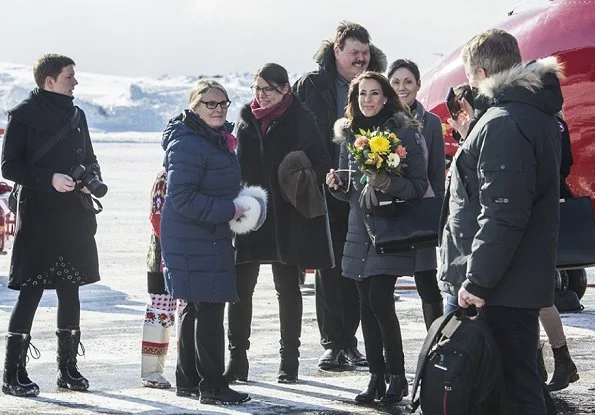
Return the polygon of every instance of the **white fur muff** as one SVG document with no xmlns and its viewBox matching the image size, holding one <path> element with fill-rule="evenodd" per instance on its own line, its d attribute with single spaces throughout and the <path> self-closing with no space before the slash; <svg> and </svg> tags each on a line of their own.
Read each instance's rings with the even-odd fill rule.
<svg viewBox="0 0 595 415">
<path fill-rule="evenodd" d="M 231 231 L 237 234 L 246 234 L 260 228 L 266 219 L 267 203 L 267 194 L 266 190 L 258 186 L 247 186 L 242 189 L 234 201 L 235 204 L 242 206 L 248 209 L 240 217 L 229 222 Z"/>
</svg>

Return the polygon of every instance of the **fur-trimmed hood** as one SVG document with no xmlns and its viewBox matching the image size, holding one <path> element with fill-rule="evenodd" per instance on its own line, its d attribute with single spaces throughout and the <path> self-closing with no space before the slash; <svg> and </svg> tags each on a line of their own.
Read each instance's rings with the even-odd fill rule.
<svg viewBox="0 0 595 415">
<path fill-rule="evenodd" d="M 328 72 L 332 72 L 336 71 L 336 62 L 333 49 L 333 41 L 329 40 L 324 40 L 319 49 L 314 55 L 315 62 L 319 64 L 320 70 Z M 387 66 L 387 59 L 385 54 L 377 47 L 370 43 L 370 59 L 367 70 L 385 73 Z"/>
<path fill-rule="evenodd" d="M 559 79 L 563 77 L 564 66 L 555 56 L 551 56 L 531 62 L 525 65 L 517 65 L 510 69 L 490 76 L 479 84 L 479 94 L 485 96 L 494 103 L 513 102 L 523 102 L 534 106 L 547 113 L 555 114 L 561 110 L 563 99 Z"/>
<path fill-rule="evenodd" d="M 421 131 L 421 125 L 420 123 L 403 112 L 397 112 L 384 123 L 383 127 L 388 127 L 397 130 L 403 128 L 414 129 L 412 130 Z M 334 135 L 333 142 L 340 144 L 344 143 L 346 141 L 355 139 L 355 135 L 350 125 L 349 119 L 345 118 L 339 118 L 334 125 Z"/>
</svg>

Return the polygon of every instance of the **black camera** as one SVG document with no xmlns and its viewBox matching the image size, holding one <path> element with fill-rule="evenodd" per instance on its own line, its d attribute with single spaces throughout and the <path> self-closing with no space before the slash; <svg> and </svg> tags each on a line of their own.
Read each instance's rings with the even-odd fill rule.
<svg viewBox="0 0 595 415">
<path fill-rule="evenodd" d="M 99 198 L 103 197 L 107 192 L 108 188 L 106 184 L 101 181 L 96 173 L 90 170 L 82 165 L 77 165 L 72 168 L 70 172 L 70 176 L 76 181 L 80 181 L 80 188 L 85 187 L 95 196 Z"/>
</svg>

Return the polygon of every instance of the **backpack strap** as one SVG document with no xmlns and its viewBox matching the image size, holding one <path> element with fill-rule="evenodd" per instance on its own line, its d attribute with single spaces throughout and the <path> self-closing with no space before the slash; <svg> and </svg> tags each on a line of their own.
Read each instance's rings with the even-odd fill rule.
<svg viewBox="0 0 595 415">
<path fill-rule="evenodd" d="M 51 137 L 31 158 L 30 165 L 34 165 L 54 146 L 70 131 L 78 126 L 80 118 L 80 113 L 79 109 L 75 105 L 73 114 L 71 117 L 58 132 Z"/>
<path fill-rule="evenodd" d="M 412 413 L 416 411 L 420 404 L 420 398 L 416 396 L 420 381 L 421 375 L 428 360 L 430 351 L 443 335 L 443 331 L 448 324 L 453 320 L 458 313 L 458 309 L 436 320 L 430 327 L 427 334 L 419 354 L 415 377 L 413 382 L 411 402 L 412 402 Z"/>
</svg>

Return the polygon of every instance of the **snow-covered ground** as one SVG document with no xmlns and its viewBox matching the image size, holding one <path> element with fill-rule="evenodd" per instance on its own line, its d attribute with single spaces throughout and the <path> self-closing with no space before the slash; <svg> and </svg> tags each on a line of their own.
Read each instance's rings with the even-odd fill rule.
<svg viewBox="0 0 595 415">
<path fill-rule="evenodd" d="M 304 318 L 300 364 L 300 383 L 296 385 L 281 385 L 275 382 L 278 360 L 278 313 L 270 269 L 263 267 L 255 294 L 250 376 L 250 382 L 236 386 L 240 390 L 248 392 L 254 397 L 250 403 L 237 407 L 217 407 L 201 405 L 194 399 L 176 397 L 174 390 L 156 391 L 144 388 L 140 384 L 140 345 L 146 295 L 146 253 L 150 230 L 148 220 L 149 192 L 153 179 L 161 164 L 162 151 L 158 143 L 165 121 L 185 106 L 188 91 L 199 76 L 160 79 L 127 78 L 80 73 L 75 102 L 86 111 L 93 131 L 92 136 L 105 181 L 111 187 L 103 202 L 105 210 L 98 217 L 98 242 L 102 281 L 81 289 L 82 323 L 82 340 L 86 349 L 86 357 L 79 360 L 81 370 L 91 381 L 89 393 L 59 392 L 55 385 L 55 347 L 56 295 L 50 291 L 44 295 L 33 326 L 33 342 L 41 352 L 40 360 L 30 360 L 28 366 L 31 378 L 40 384 L 41 394 L 35 399 L 14 398 L 0 394 L 0 414 L 212 414 L 227 413 L 250 414 L 326 414 L 373 413 L 404 414 L 407 401 L 395 407 L 354 405 L 353 398 L 367 383 L 367 371 L 320 372 L 315 364 L 322 351 L 316 323 L 312 275 L 304 287 Z M 564 414 L 580 414 L 595 413 L 595 364 L 592 345 L 595 340 L 595 289 L 589 288 L 583 300 L 586 309 L 581 314 L 564 314 L 563 319 L 570 349 L 579 369 L 581 380 L 556 396 Z M 407 374 L 411 380 L 425 331 L 423 324 L 419 297 L 415 291 L 404 289 L 396 306 L 403 334 Z M 33 86 L 31 68 L 0 63 L 0 108 L 4 111 L 22 100 Z M 250 100 L 251 74 L 229 74 L 219 80 L 228 90 L 233 101 L 229 119 L 235 120 L 239 107 Z M 10 256 L 0 256 L 0 333 L 6 332 L 10 313 L 18 294 L 6 288 Z M 176 346 L 173 340 L 165 373 L 173 382 Z M 550 349 L 546 348 L 546 362 L 551 372 L 553 363 Z M 398 283 L 412 289 L 412 278 L 401 278 Z M 589 271 L 590 282 L 595 284 L 595 272 Z M 0 350 L 4 350 L 5 340 L 0 338 Z"/>
<path fill-rule="evenodd" d="M 354 405 L 353 398 L 367 383 L 367 371 L 323 372 L 317 370 L 316 363 L 322 351 L 315 316 L 314 291 L 310 274 L 304 289 L 304 318 L 300 364 L 300 383 L 296 385 L 281 385 L 275 382 L 278 360 L 278 313 L 270 269 L 264 266 L 255 292 L 252 347 L 248 355 L 251 363 L 250 382 L 236 386 L 240 390 L 249 392 L 254 400 L 240 407 L 215 407 L 200 405 L 196 400 L 177 397 L 173 390 L 155 391 L 143 388 L 140 383 L 140 344 L 146 294 L 146 253 L 150 230 L 148 221 L 149 193 L 153 178 L 161 163 L 162 151 L 157 143 L 141 143 L 132 136 L 123 141 L 96 142 L 95 148 L 110 190 L 103 200 L 105 209 L 98 217 L 98 242 L 102 280 L 98 283 L 81 289 L 83 339 L 87 357 L 80 359 L 80 370 L 92 381 L 89 393 L 59 392 L 55 385 L 55 345 L 56 297 L 54 292 L 46 292 L 37 313 L 32 332 L 33 342 L 41 352 L 41 359 L 29 361 L 30 376 L 40 385 L 41 393 L 37 399 L 23 399 L 0 395 L 0 414 L 189 414 L 193 413 L 284 414 L 288 413 L 319 414 L 379 413 L 403 414 L 406 402 L 393 408 L 379 406 L 365 407 Z M 595 289 L 589 288 L 583 300 L 586 309 L 581 314 L 564 314 L 563 319 L 571 352 L 579 368 L 581 380 L 558 395 L 565 414 L 595 413 L 595 405 L 592 401 L 595 385 L 595 364 L 592 345 L 595 340 Z M 425 331 L 422 320 L 419 297 L 415 291 L 403 290 L 396 304 L 404 340 L 407 375 L 411 381 Z M 6 284 L 10 257 L 0 256 L 0 333 L 6 332 L 9 315 L 18 293 L 7 289 Z M 166 372 L 168 378 L 174 381 L 175 341 L 172 341 Z M 551 373 L 553 363 L 550 350 L 546 347 L 546 359 Z M 401 278 L 398 283 L 411 288 L 412 278 Z M 595 274 L 590 271 L 590 281 L 595 284 Z M 0 350 L 4 350 L 4 339 L 0 338 Z"/>
</svg>

